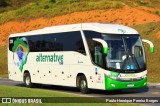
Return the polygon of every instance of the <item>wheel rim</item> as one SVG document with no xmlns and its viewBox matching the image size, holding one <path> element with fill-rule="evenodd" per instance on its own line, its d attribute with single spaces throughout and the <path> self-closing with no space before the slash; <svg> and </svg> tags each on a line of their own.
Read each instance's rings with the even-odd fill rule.
<svg viewBox="0 0 160 106">
<path fill-rule="evenodd" d="M 30 83 L 30 77 L 26 77 L 26 84 L 29 85 Z"/>
<path fill-rule="evenodd" d="M 85 88 L 86 87 L 86 83 L 83 79 L 81 82 L 81 88 Z"/>
</svg>

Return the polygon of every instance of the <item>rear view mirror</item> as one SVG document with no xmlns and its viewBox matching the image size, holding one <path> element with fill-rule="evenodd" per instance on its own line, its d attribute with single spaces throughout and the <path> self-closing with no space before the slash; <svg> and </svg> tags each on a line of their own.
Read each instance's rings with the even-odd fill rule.
<svg viewBox="0 0 160 106">
<path fill-rule="evenodd" d="M 150 52 L 153 53 L 154 53 L 154 46 L 152 42 L 148 40 L 142 39 L 142 41 L 149 44 L 150 46 Z"/>
</svg>

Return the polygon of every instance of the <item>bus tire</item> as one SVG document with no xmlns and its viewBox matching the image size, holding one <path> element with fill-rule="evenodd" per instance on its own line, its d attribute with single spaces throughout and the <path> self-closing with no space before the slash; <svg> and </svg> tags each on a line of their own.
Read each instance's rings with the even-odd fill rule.
<svg viewBox="0 0 160 106">
<path fill-rule="evenodd" d="M 85 94 L 89 93 L 89 91 L 87 81 L 85 76 L 83 74 L 80 78 L 80 82 L 79 86 L 80 84 L 80 89 L 81 93 Z"/>
<path fill-rule="evenodd" d="M 24 82 L 26 86 L 26 87 L 31 88 L 33 87 L 33 85 L 31 81 L 31 78 L 29 73 L 25 73 L 24 78 Z"/>
</svg>

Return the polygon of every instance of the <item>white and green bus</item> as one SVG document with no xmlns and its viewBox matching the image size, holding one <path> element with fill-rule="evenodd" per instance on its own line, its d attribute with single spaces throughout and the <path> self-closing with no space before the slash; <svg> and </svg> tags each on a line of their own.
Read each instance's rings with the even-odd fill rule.
<svg viewBox="0 0 160 106">
<path fill-rule="evenodd" d="M 142 39 L 137 31 L 131 28 L 121 25 L 114 24 L 96 23 L 84 23 L 80 24 L 76 24 L 57 26 L 49 27 L 42 29 L 21 33 L 13 34 L 9 36 L 8 53 L 8 67 L 9 79 L 17 81 L 24 81 L 27 87 L 31 87 L 35 84 L 44 84 L 65 86 L 78 87 L 82 93 L 88 93 L 89 89 L 113 90 L 117 90 L 135 88 L 141 88 L 147 86 L 147 75 L 145 53 L 142 41 L 148 43 L 150 46 L 150 51 L 153 52 L 154 48 L 152 42 Z"/>
</svg>

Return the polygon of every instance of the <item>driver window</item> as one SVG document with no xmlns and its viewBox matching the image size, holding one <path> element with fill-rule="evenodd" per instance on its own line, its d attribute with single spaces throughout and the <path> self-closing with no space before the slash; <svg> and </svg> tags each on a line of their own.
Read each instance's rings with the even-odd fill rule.
<svg viewBox="0 0 160 106">
<path fill-rule="evenodd" d="M 135 46 L 134 48 L 135 52 L 134 50 L 135 57 L 142 57 L 143 56 L 142 52 L 143 54 L 142 49 L 140 46 Z"/>
<path fill-rule="evenodd" d="M 94 48 L 94 60 L 95 64 L 96 64 L 101 67 L 104 67 L 103 56 L 103 47 L 100 43 L 96 42 Z"/>
</svg>

